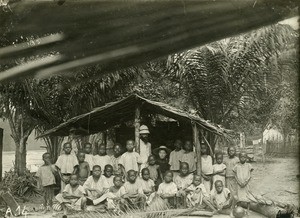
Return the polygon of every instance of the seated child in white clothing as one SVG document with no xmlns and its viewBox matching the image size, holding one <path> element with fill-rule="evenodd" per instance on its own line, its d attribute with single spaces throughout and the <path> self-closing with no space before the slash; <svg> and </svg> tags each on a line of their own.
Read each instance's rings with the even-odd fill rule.
<svg viewBox="0 0 300 218">
<path fill-rule="evenodd" d="M 149 205 L 151 201 L 155 195 L 155 185 L 153 180 L 151 179 L 150 178 L 150 172 L 148 168 L 143 168 L 141 172 L 142 174 L 142 178 L 140 178 L 140 185 L 142 186 L 143 192 L 146 197 L 146 203 Z"/>
<path fill-rule="evenodd" d="M 211 191 L 211 198 L 213 205 L 218 209 L 216 210 L 220 213 L 226 214 L 230 214 L 230 209 L 232 202 L 232 198 L 231 198 L 229 189 L 225 188 L 224 187 L 223 183 L 221 180 L 217 180 L 215 183 L 215 189 Z M 229 210 L 226 210 L 227 209 Z"/>
<path fill-rule="evenodd" d="M 193 179 L 193 183 L 186 189 L 187 195 L 186 202 L 187 200 L 187 205 L 189 208 L 196 207 L 204 208 L 207 206 L 214 211 L 215 211 L 215 209 L 210 201 L 209 197 L 209 193 L 207 192 L 203 183 L 201 183 L 201 176 L 197 175 L 194 175 Z"/>
<path fill-rule="evenodd" d="M 164 178 L 164 182 L 160 184 L 158 188 L 157 195 L 159 196 L 172 206 L 175 207 L 176 205 L 176 195 L 178 190 L 176 185 L 173 181 L 173 172 L 171 171 L 166 171 Z"/>
<path fill-rule="evenodd" d="M 70 183 L 66 185 L 62 193 L 61 193 L 56 196 L 56 200 L 62 205 L 64 212 L 65 216 L 67 214 L 67 210 L 69 209 L 76 210 L 84 210 L 85 208 L 87 199 L 86 198 L 86 193 L 84 188 L 80 185 L 79 184 L 78 177 L 76 174 L 72 174 L 70 178 Z"/>
<path fill-rule="evenodd" d="M 122 196 L 122 198 L 126 200 L 127 204 L 125 205 L 121 205 L 123 206 L 122 209 L 128 209 L 136 208 L 143 209 L 145 205 L 145 202 L 146 198 L 143 192 L 143 190 L 140 184 L 139 180 L 137 180 L 137 174 L 138 172 L 134 170 L 129 170 L 127 174 L 127 182 L 123 185 L 125 192 Z"/>
<path fill-rule="evenodd" d="M 102 182 L 103 186 L 103 189 L 108 189 L 114 185 L 113 180 L 114 178 L 113 173 L 113 169 L 112 165 L 108 164 L 106 164 L 104 169 L 104 173 L 101 177 L 103 184 Z"/>
<path fill-rule="evenodd" d="M 120 205 L 120 204 L 125 205 L 126 203 L 126 202 L 121 196 L 126 194 L 125 191 L 124 187 L 121 185 L 123 185 L 122 178 L 121 176 L 115 176 L 113 179 L 114 186 L 113 184 L 113 186 L 109 188 L 108 192 L 104 194 L 99 198 L 94 201 L 95 204 L 99 204 L 100 203 L 105 201 L 103 200 L 107 200 L 107 209 L 110 210 L 118 210 Z"/>
<path fill-rule="evenodd" d="M 92 176 L 88 177 L 88 178 L 84 184 L 83 186 L 86 191 L 88 196 L 87 199 L 88 199 L 87 203 L 88 205 L 90 204 L 97 205 L 98 203 L 93 202 L 95 201 L 102 196 L 105 192 L 105 191 L 103 188 L 103 182 L 101 178 L 101 167 L 98 165 L 94 165 L 93 168 L 92 172 Z"/>
<path fill-rule="evenodd" d="M 186 195 L 186 189 L 192 184 L 193 180 L 193 175 L 189 173 L 189 167 L 188 163 L 184 162 L 181 162 L 180 166 L 179 175 L 176 176 L 174 180 L 174 181 L 177 186 L 178 191 L 177 194 L 177 204 L 183 205 L 185 208 L 186 206 L 186 199 L 185 201 Z M 179 205 L 177 205 L 178 208 Z"/>
</svg>

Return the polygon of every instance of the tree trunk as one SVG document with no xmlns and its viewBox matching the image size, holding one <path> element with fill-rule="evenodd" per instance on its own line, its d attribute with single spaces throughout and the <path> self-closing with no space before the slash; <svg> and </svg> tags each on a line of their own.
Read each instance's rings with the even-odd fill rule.
<svg viewBox="0 0 300 218">
<path fill-rule="evenodd" d="M 24 175 L 26 168 L 26 147 L 27 137 L 25 138 L 21 138 L 20 142 L 16 142 L 15 160 L 15 173 L 16 171 L 18 175 Z"/>
<path fill-rule="evenodd" d="M 201 147 L 199 137 L 199 131 L 198 127 L 196 123 L 192 123 L 193 137 L 193 142 L 195 146 L 196 149 L 197 163 L 196 169 L 197 175 L 201 175 L 202 170 L 201 163 Z M 201 179 L 202 181 L 202 178 Z"/>
<path fill-rule="evenodd" d="M 138 106 L 136 106 L 135 113 L 134 128 L 135 126 L 135 140 L 136 150 L 139 154 L 140 152 L 140 136 L 139 132 L 140 126 L 140 107 Z"/>
<path fill-rule="evenodd" d="M 287 148 L 286 141 L 287 135 L 286 131 L 283 131 L 283 151 L 282 152 L 283 156 L 286 156 L 287 152 Z"/>
</svg>

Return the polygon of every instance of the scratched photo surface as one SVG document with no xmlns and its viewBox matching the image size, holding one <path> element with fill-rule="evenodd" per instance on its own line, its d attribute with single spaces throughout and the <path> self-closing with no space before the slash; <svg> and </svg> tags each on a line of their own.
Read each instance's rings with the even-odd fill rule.
<svg viewBox="0 0 300 218">
<path fill-rule="evenodd" d="M 208 1 L 174 0 L 0 0 L 0 212 L 0 216 L 43 217 L 176 217 L 285 217 L 300 216 L 299 201 L 299 5 L 296 0 L 250 0 Z"/>
</svg>

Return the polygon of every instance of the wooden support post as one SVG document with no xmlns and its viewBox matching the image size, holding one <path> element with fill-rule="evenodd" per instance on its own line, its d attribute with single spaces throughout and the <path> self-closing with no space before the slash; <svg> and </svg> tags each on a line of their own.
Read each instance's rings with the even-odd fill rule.
<svg viewBox="0 0 300 218">
<path fill-rule="evenodd" d="M 3 157 L 2 159 L 3 155 L 3 130 L 4 129 L 0 128 L 0 183 L 2 180 L 2 169 L 3 171 L 2 166 L 3 163 L 2 162 Z"/>
<path fill-rule="evenodd" d="M 135 118 L 134 122 L 135 126 L 135 136 L 136 152 L 139 153 L 140 153 L 140 136 L 139 132 L 140 126 L 140 108 L 138 105 L 135 110 Z"/>
<path fill-rule="evenodd" d="M 193 140 L 195 147 L 197 160 L 196 171 L 197 175 L 201 175 L 202 168 L 201 163 L 201 149 L 199 137 L 199 132 L 197 124 L 193 122 L 192 124 L 193 136 Z M 202 176 L 201 179 L 202 181 Z"/>
</svg>

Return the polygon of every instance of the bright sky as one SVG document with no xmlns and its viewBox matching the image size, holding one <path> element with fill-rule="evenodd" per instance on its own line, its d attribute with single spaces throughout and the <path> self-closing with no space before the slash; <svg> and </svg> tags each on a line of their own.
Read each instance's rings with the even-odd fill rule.
<svg viewBox="0 0 300 218">
<path fill-rule="evenodd" d="M 299 16 L 295 16 L 297 17 L 294 17 L 284 20 L 278 23 L 283 24 L 287 24 L 291 26 L 292 28 L 296 30 L 299 29 Z"/>
</svg>

